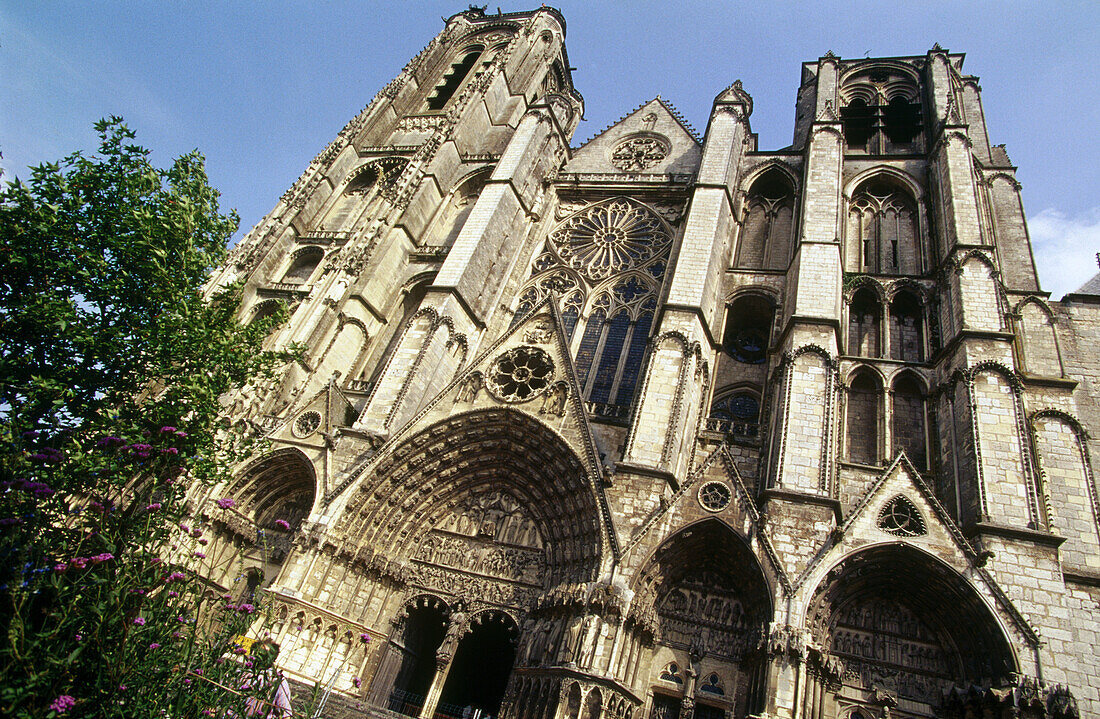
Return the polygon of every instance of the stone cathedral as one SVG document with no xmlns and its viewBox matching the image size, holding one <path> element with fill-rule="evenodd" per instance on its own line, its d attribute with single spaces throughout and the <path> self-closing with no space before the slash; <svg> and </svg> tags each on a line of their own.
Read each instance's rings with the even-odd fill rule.
<svg viewBox="0 0 1100 719">
<path fill-rule="evenodd" d="M 753 101 L 739 81 L 719 90 L 701 136 L 662 98 L 652 99 L 578 147 L 571 141 L 585 107 L 572 83 L 562 14 L 546 6 L 524 13 L 460 12 L 327 146 L 211 279 L 210 290 L 243 281 L 242 323 L 286 310 L 269 346 L 305 348 L 277 377 L 225 398 L 226 421 L 267 437 L 267 447 L 199 505 L 220 541 L 244 550 L 244 561 L 224 565 L 223 586 L 241 595 L 263 591 L 284 672 L 298 684 L 328 691 L 325 715 L 532 719 L 842 719 L 1100 716 L 1100 533 L 1094 459 L 1100 427 L 1100 281 L 1055 303 L 1039 288 L 1014 169 L 1004 147 L 989 142 L 977 78 L 963 71 L 963 56 L 937 46 L 918 56 L 846 60 L 829 53 L 802 66 L 792 145 L 761 150 L 750 126 Z"/>
</svg>

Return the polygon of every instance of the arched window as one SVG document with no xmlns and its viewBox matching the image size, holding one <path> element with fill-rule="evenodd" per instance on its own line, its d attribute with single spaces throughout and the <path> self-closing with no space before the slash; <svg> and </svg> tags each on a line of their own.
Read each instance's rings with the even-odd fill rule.
<svg viewBox="0 0 1100 719">
<path fill-rule="evenodd" d="M 922 126 L 922 114 L 917 86 L 913 78 L 890 68 L 873 68 L 846 78 L 840 94 L 846 103 L 840 112 L 848 151 L 871 154 L 913 153 L 919 150 Z"/>
<path fill-rule="evenodd" d="M 748 364 L 760 364 L 766 362 L 775 310 L 769 299 L 759 295 L 743 295 L 732 302 L 727 309 L 726 322 L 723 337 L 723 349 L 737 361 Z"/>
<path fill-rule="evenodd" d="M 882 308 L 875 290 L 865 286 L 855 292 L 849 304 L 848 330 L 848 353 L 853 356 L 874 357 L 880 356 L 880 332 Z"/>
<path fill-rule="evenodd" d="M 317 226 L 321 231 L 341 231 L 353 228 L 365 210 L 378 195 L 389 196 L 397 180 L 408 162 L 402 158 L 383 158 L 371 162 L 359 169 L 340 195 L 330 205 Z"/>
<path fill-rule="evenodd" d="M 489 176 L 489 172 L 483 172 L 467 179 L 448 196 L 436 216 L 428 244 L 447 247 L 453 245 L 475 204 Z"/>
<path fill-rule="evenodd" d="M 788 177 L 775 167 L 763 173 L 753 184 L 745 201 L 746 210 L 743 223 L 742 236 L 735 267 L 749 269 L 785 269 L 789 262 L 794 200 L 794 192 Z"/>
<path fill-rule="evenodd" d="M 419 308 L 427 292 L 430 282 L 425 280 L 417 283 L 412 287 L 405 291 L 401 299 L 401 316 L 399 321 L 388 323 L 387 328 L 389 335 L 386 341 L 385 348 L 381 355 L 374 357 L 372 361 L 365 366 L 359 379 L 364 380 L 370 371 L 370 383 L 376 382 L 379 375 L 385 367 L 387 360 L 396 349 L 400 341 L 402 332 Z"/>
<path fill-rule="evenodd" d="M 903 374 L 894 381 L 892 391 L 892 429 L 894 454 L 903 449 L 916 468 L 923 470 L 927 469 L 926 435 L 925 431 L 926 419 L 925 401 L 922 386 L 916 378 L 909 374 Z"/>
<path fill-rule="evenodd" d="M 847 414 L 846 424 L 848 444 L 848 456 L 850 461 L 863 464 L 874 465 L 879 463 L 879 447 L 882 386 L 877 374 L 865 367 L 854 374 L 848 389 Z"/>
<path fill-rule="evenodd" d="M 898 184 L 884 177 L 867 180 L 856 191 L 849 206 L 845 266 L 849 272 L 901 275 L 919 274 L 924 263 L 918 236 L 916 205 L 910 194 Z"/>
<path fill-rule="evenodd" d="M 662 670 L 659 676 L 661 680 L 679 684 L 683 684 L 683 680 L 679 667 L 675 662 L 671 662 Z"/>
<path fill-rule="evenodd" d="M 442 110 L 458 89 L 484 50 L 484 46 L 472 45 L 462 50 L 459 54 L 458 58 L 444 75 L 441 81 L 427 98 L 427 106 L 430 111 Z"/>
<path fill-rule="evenodd" d="M 922 362 L 924 358 L 923 312 L 920 300 L 912 293 L 903 291 L 896 294 L 890 306 L 890 356 L 894 359 L 911 362 Z"/>
<path fill-rule="evenodd" d="M 310 246 L 298 250 L 294 253 L 290 265 L 282 279 L 283 283 L 303 283 L 309 280 L 324 256 L 324 252 L 320 247 Z"/>
<path fill-rule="evenodd" d="M 752 438 L 757 437 L 760 409 L 759 399 L 755 394 L 742 390 L 719 395 L 712 403 L 707 424 L 708 430 L 723 432 L 729 436 Z"/>
<path fill-rule="evenodd" d="M 655 301 L 651 289 L 636 278 L 630 278 L 615 287 L 609 298 L 606 294 L 597 301 L 596 308 L 589 317 L 578 350 L 576 365 L 579 380 L 585 395 L 589 401 L 605 405 L 609 404 L 623 409 L 631 407 L 644 359 L 655 308 Z"/>
<path fill-rule="evenodd" d="M 263 321 L 277 314 L 283 306 L 283 303 L 278 300 L 271 299 L 263 301 L 256 305 L 253 309 L 250 317 L 248 323 L 250 325 Z"/>
</svg>

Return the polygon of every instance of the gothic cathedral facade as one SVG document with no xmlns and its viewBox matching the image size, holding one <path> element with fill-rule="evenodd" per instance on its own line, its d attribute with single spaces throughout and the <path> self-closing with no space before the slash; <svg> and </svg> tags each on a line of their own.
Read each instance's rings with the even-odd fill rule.
<svg viewBox="0 0 1100 719">
<path fill-rule="evenodd" d="M 199 505 L 217 535 L 245 551 L 245 563 L 225 567 L 224 586 L 266 593 L 284 671 L 299 684 L 331 688 L 327 716 L 499 717 L 503 719 L 880 719 L 886 717 L 1074 717 L 1100 714 L 1100 531 L 1091 437 L 1100 433 L 1100 298 L 1083 292 L 1054 303 L 1039 289 L 1013 166 L 1003 146 L 989 144 L 977 78 L 963 72 L 963 56 L 936 46 L 921 56 L 847 60 L 829 54 L 803 65 L 792 145 L 762 151 L 749 125 L 753 101 L 738 81 L 718 93 L 702 137 L 662 98 L 649 101 L 578 148 L 570 146 L 584 103 L 572 84 L 562 14 L 546 6 L 526 13 L 460 12 L 342 131 L 237 247 L 209 287 L 244 282 L 243 323 L 286 309 L 270 346 L 302 345 L 304 353 L 275 379 L 226 399 L 226 420 L 268 437 L 268 448 Z"/>
</svg>

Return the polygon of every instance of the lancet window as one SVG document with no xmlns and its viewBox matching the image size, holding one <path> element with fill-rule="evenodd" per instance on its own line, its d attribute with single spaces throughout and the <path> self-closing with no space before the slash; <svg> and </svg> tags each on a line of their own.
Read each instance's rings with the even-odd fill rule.
<svg viewBox="0 0 1100 719">
<path fill-rule="evenodd" d="M 471 45 L 459 52 L 454 62 L 433 90 L 427 99 L 427 110 L 435 111 L 443 109 L 451 99 L 484 51 L 484 47 L 480 45 Z"/>
<path fill-rule="evenodd" d="M 759 177 L 752 185 L 745 202 L 745 212 L 735 266 L 740 269 L 786 269 L 790 259 L 790 250 L 794 204 L 794 191 L 790 181 L 782 171 L 772 168 Z"/>
<path fill-rule="evenodd" d="M 848 456 L 850 461 L 862 464 L 873 465 L 879 462 L 879 452 L 881 417 L 882 385 L 878 377 L 872 370 L 864 368 L 856 372 L 848 388 L 847 409 L 847 422 Z"/>
<path fill-rule="evenodd" d="M 908 191 L 884 179 L 876 178 L 861 185 L 854 194 L 849 206 L 846 251 L 846 269 L 851 272 L 859 272 L 894 275 L 920 274 L 923 262 L 919 238 L 916 205 Z"/>
<path fill-rule="evenodd" d="M 919 381 L 910 374 L 906 373 L 894 380 L 891 393 L 891 412 L 894 453 L 904 450 L 917 469 L 923 470 L 927 469 L 926 433 L 925 429 L 926 413 L 924 392 Z"/>
<path fill-rule="evenodd" d="M 744 295 L 733 301 L 727 309 L 726 321 L 723 337 L 723 346 L 726 352 L 738 362 L 746 364 L 763 364 L 766 360 L 771 338 L 771 332 L 774 319 L 775 309 L 770 300 L 760 295 Z"/>
<path fill-rule="evenodd" d="M 360 169 L 348 182 L 343 192 L 332 201 L 317 225 L 318 230 L 329 232 L 344 231 L 353 228 L 366 209 L 377 196 L 391 197 L 397 181 L 408 162 L 401 158 L 384 158 L 371 162 Z"/>
<path fill-rule="evenodd" d="M 453 244 L 475 204 L 489 176 L 488 171 L 473 176 L 464 181 L 448 196 L 435 217 L 427 244 L 437 246 L 449 247 Z"/>
<path fill-rule="evenodd" d="M 310 246 L 296 251 L 292 257 L 290 265 L 281 280 L 285 283 L 303 283 L 308 281 L 324 256 L 324 252 L 320 247 Z"/>
<path fill-rule="evenodd" d="M 848 353 L 853 356 L 874 357 L 880 356 L 880 346 L 882 311 L 882 305 L 873 289 L 866 287 L 862 287 L 854 293 L 848 307 Z"/>
</svg>

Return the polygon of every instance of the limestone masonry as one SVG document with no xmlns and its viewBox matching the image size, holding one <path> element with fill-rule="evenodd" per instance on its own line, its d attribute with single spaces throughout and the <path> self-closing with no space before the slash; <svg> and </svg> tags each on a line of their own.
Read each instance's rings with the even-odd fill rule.
<svg viewBox="0 0 1100 719">
<path fill-rule="evenodd" d="M 268 436 L 271 447 L 198 505 L 223 542 L 245 548 L 246 563 L 226 565 L 220 581 L 239 596 L 263 590 L 274 608 L 281 665 L 298 686 L 332 687 L 325 716 L 500 717 L 504 719 L 841 719 L 1100 716 L 1100 529 L 1094 472 L 1100 432 L 1100 279 L 1055 303 L 1039 288 L 1014 169 L 1004 147 L 989 144 L 978 79 L 963 70 L 963 55 L 936 46 L 920 56 L 846 60 L 830 54 L 803 64 L 791 146 L 761 150 L 750 127 L 752 99 L 738 81 L 719 92 L 701 138 L 664 99 L 651 100 L 579 147 L 570 144 L 584 107 L 569 72 L 563 16 L 546 7 L 519 13 L 461 12 L 324 149 L 211 280 L 210 290 L 243 280 L 242 322 L 288 311 L 270 346 L 304 345 L 304 356 L 274 380 L 226 398 L 226 420 Z M 211 503 L 224 495 L 238 499 L 230 510 Z"/>
</svg>

